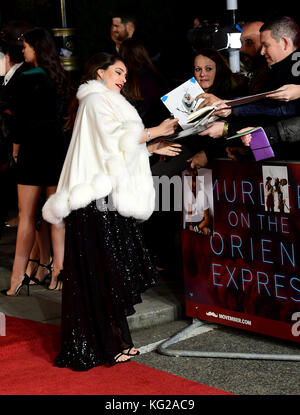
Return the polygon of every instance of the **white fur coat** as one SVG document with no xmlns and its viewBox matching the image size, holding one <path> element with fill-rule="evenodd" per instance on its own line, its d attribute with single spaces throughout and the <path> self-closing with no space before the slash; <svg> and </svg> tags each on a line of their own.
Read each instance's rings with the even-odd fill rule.
<svg viewBox="0 0 300 415">
<path fill-rule="evenodd" d="M 123 216 L 131 216 L 137 219 L 145 220 L 149 218 L 154 209 L 155 201 L 155 192 L 149 164 L 149 158 L 145 144 L 138 144 L 144 128 L 142 121 L 134 107 L 120 94 L 110 90 L 94 79 L 79 87 L 77 94 L 79 105 L 71 140 L 59 181 L 56 193 L 49 198 L 45 204 L 42 211 L 44 219 L 53 224 L 60 224 L 71 211 L 87 206 L 90 202 L 106 196 L 111 193 L 114 207 Z"/>
</svg>

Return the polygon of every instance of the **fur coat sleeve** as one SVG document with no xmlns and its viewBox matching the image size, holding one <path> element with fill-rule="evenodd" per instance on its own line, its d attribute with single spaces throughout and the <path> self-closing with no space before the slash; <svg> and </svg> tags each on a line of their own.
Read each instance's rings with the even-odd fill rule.
<svg viewBox="0 0 300 415">
<path fill-rule="evenodd" d="M 155 201 L 155 194 L 146 145 L 139 143 L 144 126 L 135 108 L 120 94 L 110 90 L 94 79 L 80 86 L 77 95 L 79 106 L 71 140 L 59 181 L 56 193 L 49 198 L 43 208 L 43 218 L 52 224 L 59 224 L 73 210 L 85 207 L 92 201 L 110 195 L 115 209 L 123 216 L 131 216 L 137 219 L 146 220 L 153 213 Z"/>
</svg>

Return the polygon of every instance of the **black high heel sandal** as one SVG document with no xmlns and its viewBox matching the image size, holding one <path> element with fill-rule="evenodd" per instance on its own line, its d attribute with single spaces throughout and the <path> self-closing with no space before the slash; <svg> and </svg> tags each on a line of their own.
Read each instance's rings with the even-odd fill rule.
<svg viewBox="0 0 300 415">
<path fill-rule="evenodd" d="M 52 266 L 53 260 L 52 258 L 50 262 L 48 265 L 42 264 L 39 261 L 39 266 L 44 267 L 42 268 L 48 269 L 49 273 L 45 276 L 43 280 L 40 280 L 33 275 L 30 276 L 30 279 L 33 283 L 29 285 L 44 285 L 47 279 L 51 279 L 52 273 Z"/>
<path fill-rule="evenodd" d="M 20 293 L 23 286 L 27 286 L 27 296 L 29 296 L 30 295 L 29 290 L 30 277 L 26 274 L 25 273 L 22 281 L 21 284 L 18 285 L 14 294 L 8 294 L 6 293 L 10 290 L 8 289 L 1 290 L 1 294 L 5 296 L 11 297 L 18 296 Z"/>
<path fill-rule="evenodd" d="M 111 363 L 111 366 L 113 366 L 117 364 L 126 363 L 132 360 L 130 359 L 132 358 L 129 358 L 125 360 L 117 360 L 122 356 L 129 356 L 125 353 L 121 352 L 119 354 L 114 357 Z"/>
<path fill-rule="evenodd" d="M 28 261 L 29 262 L 33 262 L 38 264 L 38 266 L 36 268 L 29 277 L 31 277 L 29 278 L 35 277 L 36 273 L 37 273 L 38 267 L 40 264 L 38 259 L 33 259 L 29 258 Z"/>
<path fill-rule="evenodd" d="M 138 350 L 137 349 L 135 353 L 130 353 L 133 348 L 134 350 L 134 347 L 130 347 L 132 348 L 129 348 L 127 352 L 123 351 L 123 354 L 129 356 L 134 357 L 140 355 L 140 351 Z"/>
<path fill-rule="evenodd" d="M 59 275 L 58 273 L 56 284 L 54 288 L 48 288 L 50 287 L 50 283 L 47 288 L 52 291 L 57 290 L 62 290 L 62 284 L 63 286 L 62 278 L 63 270 L 60 270 Z"/>
</svg>

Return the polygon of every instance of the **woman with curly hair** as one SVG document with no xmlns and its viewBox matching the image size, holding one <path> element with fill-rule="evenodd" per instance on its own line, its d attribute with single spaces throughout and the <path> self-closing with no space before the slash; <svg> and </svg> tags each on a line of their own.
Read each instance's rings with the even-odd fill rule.
<svg viewBox="0 0 300 415">
<path fill-rule="evenodd" d="M 15 91 L 13 110 L 16 118 L 16 128 L 13 153 L 15 157 L 18 194 L 19 222 L 17 235 L 15 255 L 11 279 L 10 289 L 2 290 L 2 294 L 9 296 L 18 295 L 22 287 L 26 285 L 29 293 L 30 279 L 33 279 L 35 284 L 42 284 L 43 280 L 50 273 L 42 272 L 44 278 L 30 277 L 25 273 L 30 253 L 35 240 L 35 219 L 42 191 L 44 190 L 47 198 L 55 192 L 67 149 L 68 143 L 63 128 L 63 116 L 70 89 L 69 79 L 62 66 L 52 35 L 45 28 L 33 28 L 22 35 L 24 60 L 32 65 L 31 69 L 22 73 L 18 80 Z M 64 229 L 51 227 L 51 238 L 53 254 L 53 261 L 52 278 L 49 288 L 54 289 L 59 287 L 58 276 L 63 266 L 64 246 Z"/>
</svg>

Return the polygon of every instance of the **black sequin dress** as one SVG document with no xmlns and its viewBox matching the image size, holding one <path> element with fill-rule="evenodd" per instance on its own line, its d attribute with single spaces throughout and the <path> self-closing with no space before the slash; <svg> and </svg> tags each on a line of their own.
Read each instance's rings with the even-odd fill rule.
<svg viewBox="0 0 300 415">
<path fill-rule="evenodd" d="M 107 363 L 113 363 L 113 357 L 123 350 L 133 346 L 126 316 L 135 313 L 134 305 L 141 302 L 141 293 L 156 283 L 158 274 L 144 245 L 138 224 L 135 219 L 122 217 L 118 212 L 103 209 L 104 198 L 90 203 L 87 207 L 73 211 L 66 219 L 65 255 L 63 277 L 62 308 L 62 349 L 55 362 L 55 366 L 64 367 L 70 367 L 76 370 L 87 370 L 93 367 Z M 98 209 L 100 203 L 102 209 Z"/>
</svg>

